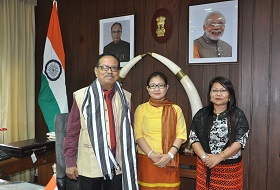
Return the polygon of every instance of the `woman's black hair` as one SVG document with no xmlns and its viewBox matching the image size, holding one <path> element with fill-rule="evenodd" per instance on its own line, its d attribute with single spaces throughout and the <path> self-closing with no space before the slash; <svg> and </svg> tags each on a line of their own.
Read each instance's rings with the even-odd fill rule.
<svg viewBox="0 0 280 190">
<path fill-rule="evenodd" d="M 213 102 L 210 101 L 210 98 L 211 100 L 210 94 L 212 87 L 215 82 L 220 83 L 229 93 L 229 101 L 227 105 L 227 108 L 230 109 L 236 106 L 236 100 L 235 93 L 233 85 L 231 81 L 225 77 L 221 76 L 219 76 L 214 78 L 209 82 L 208 99 L 208 106 L 212 108 L 214 108 Z"/>
<path fill-rule="evenodd" d="M 168 81 L 167 78 L 163 73 L 156 71 L 157 72 L 153 72 L 152 75 L 151 73 L 147 80 L 147 86 L 149 86 L 150 80 L 154 77 L 158 76 L 163 79 L 166 85 L 168 85 Z"/>
<path fill-rule="evenodd" d="M 116 59 L 118 62 L 118 67 L 120 67 L 120 62 L 116 55 L 113 54 L 109 52 L 105 52 L 101 54 L 97 57 L 95 64 L 96 65 L 94 66 L 98 68 L 100 63 L 101 62 L 99 62 L 102 57 L 107 56 L 113 56 L 115 59 L 116 57 Z"/>
</svg>

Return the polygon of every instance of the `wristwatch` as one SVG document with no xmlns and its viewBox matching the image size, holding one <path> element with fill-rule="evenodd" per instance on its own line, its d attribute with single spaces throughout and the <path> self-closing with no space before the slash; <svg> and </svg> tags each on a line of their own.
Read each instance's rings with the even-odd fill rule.
<svg viewBox="0 0 280 190">
<path fill-rule="evenodd" d="M 202 162 L 204 162 L 206 157 L 206 153 L 204 153 L 201 158 L 202 160 Z"/>
</svg>

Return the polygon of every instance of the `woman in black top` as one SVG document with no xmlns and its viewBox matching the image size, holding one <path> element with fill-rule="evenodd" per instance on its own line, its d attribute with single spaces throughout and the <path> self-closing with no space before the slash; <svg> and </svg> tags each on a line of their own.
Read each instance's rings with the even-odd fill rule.
<svg viewBox="0 0 280 190">
<path fill-rule="evenodd" d="M 197 166 L 197 172 L 196 189 L 242 189 L 243 183 L 243 166 L 241 150 L 243 150 L 248 139 L 249 133 L 249 128 L 247 119 L 243 111 L 236 106 L 236 101 L 234 88 L 230 80 L 224 77 L 220 76 L 211 80 L 209 84 L 208 99 L 208 105 L 197 112 L 194 117 L 191 125 L 190 138 L 190 142 L 194 151 L 198 155 Z"/>
</svg>

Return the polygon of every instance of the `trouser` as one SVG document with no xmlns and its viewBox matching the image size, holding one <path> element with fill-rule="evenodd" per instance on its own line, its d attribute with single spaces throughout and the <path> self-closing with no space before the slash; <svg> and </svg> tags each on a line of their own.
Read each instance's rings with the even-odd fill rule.
<svg viewBox="0 0 280 190">
<path fill-rule="evenodd" d="M 115 175 L 112 180 L 108 179 L 104 180 L 105 179 L 101 177 L 99 178 L 90 178 L 82 176 L 80 176 L 78 177 L 79 185 L 79 189 L 82 190 L 122 190 L 122 175 Z"/>
</svg>

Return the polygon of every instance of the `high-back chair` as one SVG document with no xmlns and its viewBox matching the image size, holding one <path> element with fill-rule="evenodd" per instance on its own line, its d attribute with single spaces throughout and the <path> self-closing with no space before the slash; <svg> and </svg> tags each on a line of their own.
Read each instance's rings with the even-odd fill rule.
<svg viewBox="0 0 280 190">
<path fill-rule="evenodd" d="M 56 143 L 55 141 L 56 159 L 56 181 L 58 190 L 77 190 L 79 189 L 78 185 L 78 181 L 74 180 L 71 180 L 67 177 L 65 172 L 66 168 L 64 156 L 63 151 L 63 142 L 66 135 L 66 127 L 68 119 L 69 113 L 64 113 L 62 114 L 57 114 L 55 117 L 55 121 L 54 123 L 55 127 Z"/>
</svg>

